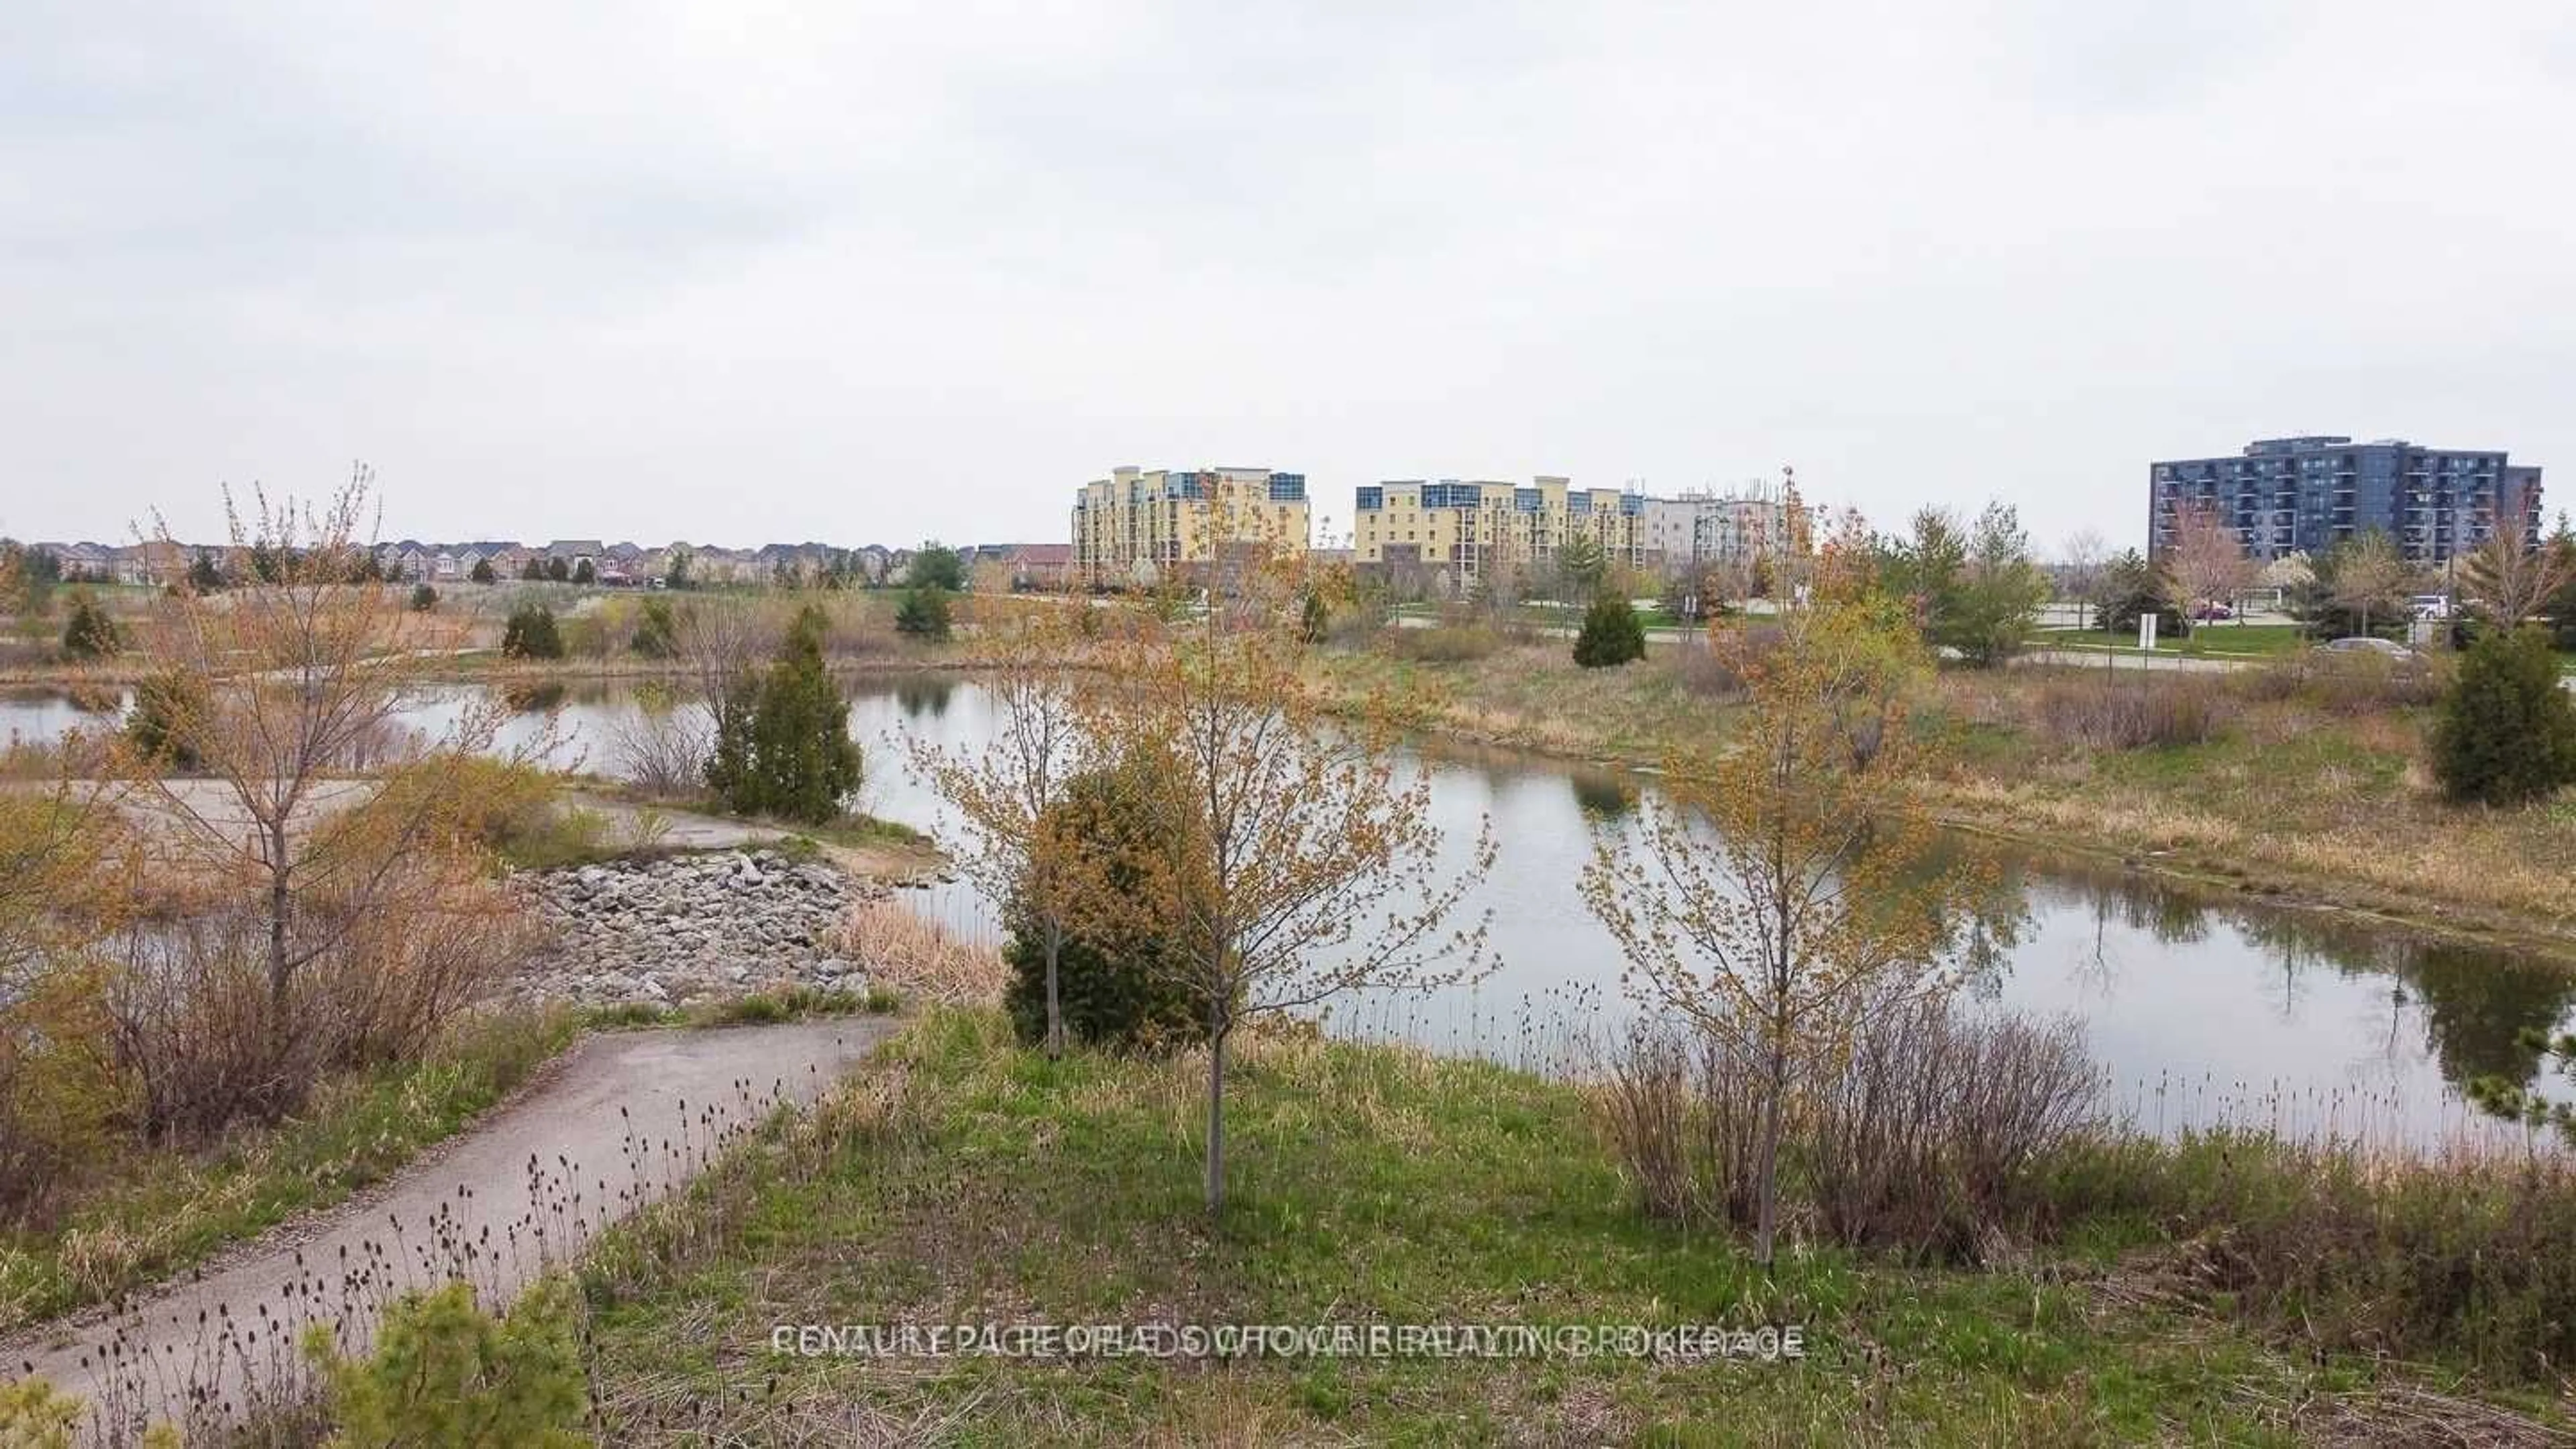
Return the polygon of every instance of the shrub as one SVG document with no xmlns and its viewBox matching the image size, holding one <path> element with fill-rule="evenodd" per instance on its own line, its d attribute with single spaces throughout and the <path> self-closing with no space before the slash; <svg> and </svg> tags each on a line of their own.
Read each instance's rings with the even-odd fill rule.
<svg viewBox="0 0 2576 1449">
<path fill-rule="evenodd" d="M 1072 1040 L 1116 1047 L 1154 1047 L 1188 1041 L 1199 1027 L 1190 992 L 1176 985 L 1165 965 L 1175 947 L 1149 930 L 1089 924 L 1069 933 L 1058 954 L 1058 992 L 1067 1034 Z M 1110 888 L 1123 900 L 1146 888 L 1138 870 L 1113 863 L 1121 856 L 1143 851 L 1151 842 L 1156 818 L 1139 792 L 1155 784 L 1140 766 L 1074 777 L 1046 826 L 1108 854 Z M 1043 942 L 1024 909 L 1008 905 L 1005 916 L 1015 923 L 1002 954 L 1011 974 L 1004 1001 L 1021 1042 L 1035 1046 L 1046 1040 L 1046 966 Z M 1139 909 L 1131 918 L 1150 919 L 1151 912 Z"/>
<path fill-rule="evenodd" d="M 2343 653 L 2311 648 L 2279 656 L 2235 676 L 2244 695 L 2263 700 L 2297 700 L 2338 715 L 2355 716 L 2433 704 L 2444 696 L 2443 674 L 2428 662 L 2403 663 L 2374 653 Z"/>
<path fill-rule="evenodd" d="M 497 582 L 497 576 L 490 559 L 478 559 L 469 574 L 470 582 L 482 585 L 489 585 Z"/>
<path fill-rule="evenodd" d="M 415 585 L 409 599 L 409 607 L 416 612 L 428 612 L 434 610 L 439 602 L 438 592 L 426 582 Z"/>
<path fill-rule="evenodd" d="M 508 658 L 550 660 L 564 658 L 565 650 L 553 611 L 543 605 L 528 604 L 513 610 L 506 623 L 501 645 L 503 655 Z"/>
<path fill-rule="evenodd" d="M 2563 1157 L 2384 1157 L 2347 1142 L 2299 1144 L 2245 1131 L 2216 1129 L 2165 1142 L 2133 1137 L 2104 1138 L 2063 1151 L 2039 1180 L 2062 1218 L 2115 1215 L 2150 1221 L 2177 1244 L 2165 1266 L 2187 1292 L 2226 1299 L 2239 1314 L 2277 1325 L 2330 1350 L 2409 1359 L 2440 1357 L 2498 1376 L 2554 1385 L 2576 1353 L 2576 1164 Z"/>
<path fill-rule="evenodd" d="M 78 660 L 94 660 L 112 657 L 123 648 L 120 634 L 114 622 L 89 594 L 83 592 L 74 597 L 61 643 L 62 650 L 67 657 Z"/>
<path fill-rule="evenodd" d="M 1321 593 L 1310 590 L 1305 597 L 1301 612 L 1300 635 L 1304 642 L 1310 645 L 1319 645 L 1326 642 L 1331 633 L 1331 612 Z"/>
<path fill-rule="evenodd" d="M 2433 767 L 2448 796 L 2455 801 L 2492 805 L 2513 804 L 2546 796 L 2576 778 L 2576 704 L 2561 685 L 2559 667 L 2543 631 L 2518 629 L 2512 633 L 2489 632 L 2469 650 L 2443 703 L 2433 737 Z"/>
<path fill-rule="evenodd" d="M 77 1432 L 84 1407 L 81 1398 L 59 1391 L 42 1378 L 26 1377 L 0 1387 L 0 1444 L 12 1449 L 71 1449 L 80 1442 Z"/>
<path fill-rule="evenodd" d="M 2057 742 L 2097 749 L 2125 750 L 2204 743 L 2218 736 L 2234 712 L 2234 704 L 2221 677 L 2169 671 L 2107 679 L 2081 670 L 2050 678 L 2034 695 L 2032 706 L 2036 727 Z"/>
<path fill-rule="evenodd" d="M 511 1312 L 497 1320 L 477 1307 L 471 1285 L 456 1281 L 434 1291 L 408 1293 L 386 1310 L 374 1353 L 360 1360 L 339 1356 L 330 1327 L 318 1324 L 307 1332 L 303 1348 L 324 1379 L 331 1416 L 339 1428 L 331 1443 L 349 1449 L 380 1449 L 411 1444 L 577 1446 L 590 1442 L 583 1430 L 587 1382 L 580 1349 L 575 1296 L 563 1279 L 548 1278 L 531 1287 Z"/>
<path fill-rule="evenodd" d="M 1586 668 L 1613 667 L 1644 658 L 1646 651 L 1643 626 L 1629 600 L 1611 593 L 1596 598 L 1587 610 L 1572 653 L 1576 664 Z"/>
<path fill-rule="evenodd" d="M 43 1221 L 53 1197 L 82 1165 L 96 1160 L 107 1147 L 128 1106 L 126 1085 L 109 1050 L 113 1023 L 106 1010 L 102 972 L 87 966 L 55 966 L 15 982 L 12 998 L 0 1003 L 0 1220 Z"/>
<path fill-rule="evenodd" d="M 1994 1231 L 2037 1223 L 2049 1216 L 2045 1172 L 2091 1126 L 2100 1077 L 2073 1026 L 1968 1019 L 1941 1002 L 1924 1002 L 1879 1018 L 1860 1037 L 1842 1063 L 1798 1093 L 1782 1122 L 1783 1193 L 1830 1241 L 1946 1258 L 1971 1256 Z M 1651 1025 L 1633 1030 L 1610 1060 L 1594 1095 L 1594 1112 L 1645 1213 L 1661 1220 L 1742 1228 L 1754 1222 L 1760 1117 L 1757 1098 L 1743 1087 L 1763 1069 L 1723 1033 Z"/>
<path fill-rule="evenodd" d="M 896 614 L 895 625 L 898 632 L 910 637 L 943 641 L 950 637 L 952 627 L 950 606 L 946 594 L 935 588 L 917 587 L 907 591 Z"/>
<path fill-rule="evenodd" d="M 654 598 L 645 601 L 630 640 L 630 649 L 640 657 L 657 660 L 673 658 L 677 653 L 677 622 L 670 605 L 666 599 Z"/>
<path fill-rule="evenodd" d="M 826 619 L 810 606 L 799 613 L 769 671 L 739 707 L 722 711 L 713 752 L 704 768 L 707 781 L 735 812 L 822 824 L 839 815 L 863 780 L 863 753 L 848 732 L 848 707 L 823 666 L 820 646 Z"/>
<path fill-rule="evenodd" d="M 1464 663 L 1488 657 L 1502 647 L 1504 640 L 1494 628 L 1482 624 L 1446 623 L 1424 628 L 1390 627 L 1383 634 L 1389 652 L 1401 658 L 1424 663 Z"/>
<path fill-rule="evenodd" d="M 1977 1019 L 1956 1014 L 1939 1002 L 1924 1002 L 1897 1011 L 1860 1037 L 1843 1068 L 1825 1080 L 1815 1097 L 1803 1168 L 1824 1234 L 1840 1244 L 1888 1246 L 1944 1260 L 1970 1260 L 1989 1232 L 2029 1229 L 2042 1208 L 2034 1171 L 2094 1124 L 2101 1079 L 2073 1022 L 2042 1026 L 2011 1018 Z"/>
<path fill-rule="evenodd" d="M 201 680 L 182 671 L 167 670 L 154 673 L 137 688 L 134 706 L 123 727 L 130 743 L 159 769 L 193 771 L 203 766 L 199 746 L 211 706 L 210 694 Z"/>
</svg>

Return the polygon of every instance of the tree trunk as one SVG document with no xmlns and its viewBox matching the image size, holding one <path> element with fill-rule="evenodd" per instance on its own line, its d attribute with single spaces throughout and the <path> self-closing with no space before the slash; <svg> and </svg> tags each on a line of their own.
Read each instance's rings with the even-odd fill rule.
<svg viewBox="0 0 2576 1449">
<path fill-rule="evenodd" d="M 1756 1260 L 1768 1276 L 1773 1266 L 1777 1208 L 1777 1162 L 1786 1071 L 1784 1048 L 1775 1039 L 1770 1056 L 1768 1092 L 1757 1165 L 1757 1217 L 1754 1252 Z"/>
<path fill-rule="evenodd" d="M 1212 1220 L 1222 1211 L 1224 1196 L 1224 1142 L 1222 1109 L 1225 1045 L 1228 1028 L 1223 1019 L 1222 1007 L 1212 1005 L 1208 1089 L 1208 1115 L 1204 1173 L 1204 1193 L 1206 1210 Z"/>
<path fill-rule="evenodd" d="M 1065 1034 L 1059 984 L 1059 963 L 1064 931 L 1060 922 L 1050 919 L 1045 926 L 1045 963 L 1046 1053 L 1051 1061 L 1060 1060 L 1064 1049 Z"/>
</svg>

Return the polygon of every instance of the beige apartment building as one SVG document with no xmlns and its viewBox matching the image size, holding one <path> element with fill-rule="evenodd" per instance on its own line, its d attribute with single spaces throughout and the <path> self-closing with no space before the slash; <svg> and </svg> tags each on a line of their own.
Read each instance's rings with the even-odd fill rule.
<svg viewBox="0 0 2576 1449">
<path fill-rule="evenodd" d="M 1173 571 L 1211 564 L 1236 551 L 1306 552 L 1311 538 L 1305 475 L 1237 467 L 1147 471 L 1123 466 L 1081 488 L 1071 514 L 1073 573 L 1084 582 L 1115 585 L 1156 582 Z"/>
<path fill-rule="evenodd" d="M 1495 566 L 1543 566 L 1570 539 L 1585 534 L 1599 541 L 1607 560 L 1639 567 L 1649 562 L 1645 496 L 1614 489 L 1576 489 L 1563 477 L 1538 476 L 1531 485 L 1476 481 L 1392 481 L 1357 489 L 1353 546 L 1361 564 L 1413 564 L 1446 572 L 1461 589 Z"/>
<path fill-rule="evenodd" d="M 1798 541 L 1793 533 L 1790 502 L 1758 482 L 1727 493 L 1689 492 L 1678 498 L 1647 500 L 1645 518 L 1648 561 L 1671 574 L 1691 568 L 1745 563 L 1792 548 Z"/>
</svg>

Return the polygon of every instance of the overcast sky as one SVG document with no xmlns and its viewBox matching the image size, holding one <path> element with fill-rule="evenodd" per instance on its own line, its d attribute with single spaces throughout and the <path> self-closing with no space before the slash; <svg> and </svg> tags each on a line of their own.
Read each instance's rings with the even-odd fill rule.
<svg viewBox="0 0 2576 1449">
<path fill-rule="evenodd" d="M 2145 463 L 2304 430 L 2506 449 L 2551 468 L 2551 512 L 2576 488 L 2576 4 L 2544 0 L 1908 0 L 1880 5 L 1453 3 L 514 3 L 139 5 L 106 0 L 11 0 L 0 56 L 0 533 L 119 540 L 156 504 L 183 534 L 217 533 L 219 482 L 320 491 L 364 457 L 381 477 L 386 536 L 971 542 L 1062 539 L 1072 489 L 1115 465 L 1259 464 L 1308 473 L 1319 513 L 1347 532 L 1353 485 L 1390 477 L 1573 478 L 1668 492 L 1796 470 L 1809 495 L 1892 521 L 1923 501 L 2012 500 L 2043 548 L 2082 526 L 2141 542 Z"/>
</svg>

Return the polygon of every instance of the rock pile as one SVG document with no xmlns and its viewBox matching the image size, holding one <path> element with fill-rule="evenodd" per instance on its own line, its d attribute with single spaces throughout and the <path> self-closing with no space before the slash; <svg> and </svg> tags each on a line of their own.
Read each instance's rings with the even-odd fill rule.
<svg viewBox="0 0 2576 1449">
<path fill-rule="evenodd" d="M 861 991 L 866 983 L 860 967 L 837 954 L 845 921 L 863 889 L 832 865 L 794 862 L 772 850 L 714 852 L 600 864 L 536 873 L 527 880 L 535 911 L 555 937 L 555 946 L 521 983 L 532 996 L 590 1004 L 668 1004 L 795 986 Z"/>
</svg>

